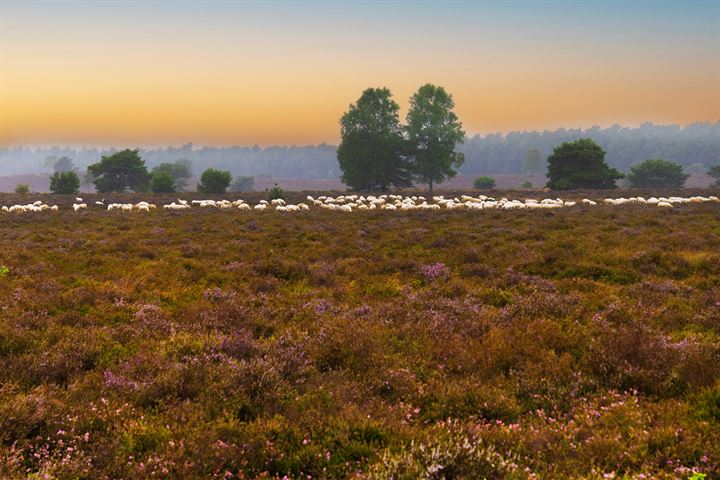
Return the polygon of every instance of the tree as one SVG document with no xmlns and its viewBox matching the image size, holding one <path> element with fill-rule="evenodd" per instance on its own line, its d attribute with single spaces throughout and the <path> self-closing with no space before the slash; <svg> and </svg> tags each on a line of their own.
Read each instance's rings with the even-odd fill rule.
<svg viewBox="0 0 720 480">
<path fill-rule="evenodd" d="M 408 161 L 404 154 L 405 145 L 402 128 L 399 122 L 399 105 L 392 99 L 390 90 L 386 88 L 367 88 L 362 94 L 356 103 L 350 105 L 348 111 L 341 117 L 341 141 L 337 151 L 337 158 L 342 174 L 341 180 L 353 189 L 370 191 L 375 190 L 386 191 L 389 186 L 404 187 L 412 185 Z"/>
<path fill-rule="evenodd" d="M 649 159 L 631 167 L 631 170 L 627 177 L 632 187 L 638 187 L 657 188 L 668 187 L 682 187 L 690 174 L 684 173 L 682 165 L 663 159 Z"/>
<path fill-rule="evenodd" d="M 716 165 L 714 165 L 710 167 L 709 171 L 706 173 L 710 176 L 715 179 L 715 183 L 711 186 L 718 187 L 720 187 L 720 164 Z"/>
<path fill-rule="evenodd" d="M 192 171 L 191 162 L 186 159 L 180 159 L 172 163 L 166 162 L 154 167 L 151 172 L 153 174 L 166 173 L 170 175 L 173 180 L 176 190 L 183 191 L 187 189 L 189 181 L 192 175 Z"/>
<path fill-rule="evenodd" d="M 234 182 L 231 185 L 229 189 L 234 192 L 248 192 L 253 191 L 254 185 L 254 176 L 240 176 L 235 178 Z"/>
<path fill-rule="evenodd" d="M 158 172 L 153 172 L 151 180 L 150 188 L 153 193 L 174 193 L 176 190 L 176 185 L 175 181 L 173 177 L 170 173 L 163 171 Z"/>
<path fill-rule="evenodd" d="M 29 186 L 26 184 L 17 184 L 14 190 L 16 194 L 24 195 L 28 193 L 29 193 Z"/>
<path fill-rule="evenodd" d="M 493 177 L 485 176 L 479 176 L 474 179 L 473 183 L 474 189 L 493 189 L 497 183 Z"/>
<path fill-rule="evenodd" d="M 74 171 L 70 170 L 70 171 L 55 172 L 50 178 L 50 192 L 57 194 L 74 194 L 79 192 L 80 180 L 78 176 Z"/>
<path fill-rule="evenodd" d="M 536 148 L 531 148 L 533 149 L 528 150 L 525 160 L 523 164 L 523 172 L 533 174 L 541 173 L 542 165 L 542 156 L 540 150 Z"/>
<path fill-rule="evenodd" d="M 407 136 L 413 159 L 413 171 L 417 180 L 429 186 L 430 193 L 432 193 L 433 185 L 456 175 L 456 168 L 463 164 L 464 158 L 463 154 L 455 151 L 456 146 L 464 141 L 465 134 L 456 114 L 452 110 L 455 106 L 452 97 L 441 87 L 429 84 L 420 87 L 410 100 L 410 106 L 407 116 Z"/>
<path fill-rule="evenodd" d="M 548 159 L 548 180 L 547 187 L 554 190 L 565 190 L 586 188 L 591 189 L 609 189 L 616 188 L 615 181 L 625 176 L 617 170 L 608 166 L 604 159 L 606 152 L 589 137 L 575 141 L 565 142 L 556 147 Z"/>
<path fill-rule="evenodd" d="M 200 183 L 197 184 L 197 188 L 198 192 L 206 194 L 223 194 L 232 181 L 232 177 L 229 171 L 223 171 L 211 168 L 207 168 L 201 176 Z"/>
<path fill-rule="evenodd" d="M 145 163 L 139 155 L 138 150 L 133 150 L 127 149 L 110 155 L 103 156 L 100 162 L 88 166 L 88 173 L 92 176 L 94 184 L 98 192 L 123 192 L 127 190 L 132 190 L 138 192 L 142 192 L 147 191 L 150 181 L 150 175 L 147 170 Z"/>
</svg>

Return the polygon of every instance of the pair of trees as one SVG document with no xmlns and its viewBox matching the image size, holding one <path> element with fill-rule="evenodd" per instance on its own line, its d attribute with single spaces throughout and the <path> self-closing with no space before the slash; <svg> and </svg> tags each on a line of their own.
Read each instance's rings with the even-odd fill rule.
<svg viewBox="0 0 720 480">
<path fill-rule="evenodd" d="M 456 170 L 463 162 L 463 155 L 455 151 L 455 147 L 465 139 L 462 125 L 453 111 L 454 101 L 444 88 L 426 83 L 411 98 L 405 126 L 401 125 L 399 119 L 399 105 L 393 100 L 390 90 L 386 88 L 367 88 L 356 103 L 351 105 L 340 121 L 342 139 L 337 151 L 337 156 L 342 175 L 342 181 L 354 189 L 371 191 L 376 190 L 385 191 L 392 186 L 399 188 L 410 187 L 415 180 L 428 186 L 431 193 L 434 184 L 456 175 Z"/>
<path fill-rule="evenodd" d="M 559 190 L 587 188 L 597 189 L 616 188 L 616 180 L 625 177 L 622 173 L 606 164 L 604 159 L 605 153 L 600 146 L 588 138 L 572 142 L 566 142 L 555 148 L 554 152 L 548 159 L 548 188 Z M 682 187 L 689 176 L 680 164 L 662 159 L 649 159 L 632 166 L 626 177 L 632 187 L 653 188 L 677 188 Z"/>
</svg>

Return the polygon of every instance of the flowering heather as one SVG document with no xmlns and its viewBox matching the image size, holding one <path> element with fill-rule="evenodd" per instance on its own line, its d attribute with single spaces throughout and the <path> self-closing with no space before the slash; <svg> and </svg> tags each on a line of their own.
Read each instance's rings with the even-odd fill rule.
<svg viewBox="0 0 720 480">
<path fill-rule="evenodd" d="M 444 277 L 448 275 L 448 270 L 445 264 L 441 262 L 435 263 L 421 266 L 421 271 L 423 276 L 428 280 L 432 280 Z"/>
<path fill-rule="evenodd" d="M 401 216 L 378 212 L 305 212 L 301 215 L 203 209 L 121 216 L 98 210 L 2 217 L 0 262 L 10 273 L 0 277 L 0 478 L 96 479 L 199 478 L 231 479 L 548 478 L 720 479 L 720 235 L 717 205 L 679 205 L 671 210 L 599 207 L 535 212 L 406 212 Z M 242 198 L 256 202 L 263 194 L 247 193 Z M 596 198 L 596 192 L 580 192 L 577 197 Z M 98 197 L 83 195 L 91 208 Z M 68 202 L 57 196 L 46 203 Z"/>
</svg>

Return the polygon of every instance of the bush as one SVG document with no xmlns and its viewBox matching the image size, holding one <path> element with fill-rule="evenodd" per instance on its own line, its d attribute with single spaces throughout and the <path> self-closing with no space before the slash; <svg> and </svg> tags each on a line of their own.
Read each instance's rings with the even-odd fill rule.
<svg viewBox="0 0 720 480">
<path fill-rule="evenodd" d="M 673 187 L 679 188 L 683 186 L 689 175 L 683 172 L 682 165 L 663 159 L 649 159 L 631 167 L 631 170 L 627 177 L 632 187 L 658 188 Z"/>
<path fill-rule="evenodd" d="M 493 177 L 485 176 L 480 176 L 475 178 L 473 182 L 474 189 L 493 189 L 497 183 Z"/>
<path fill-rule="evenodd" d="M 26 184 L 18 184 L 15 188 L 15 193 L 18 194 L 24 195 L 28 193 L 29 193 L 29 186 Z"/>
<path fill-rule="evenodd" d="M 591 139 L 586 138 L 571 142 L 565 142 L 556 147 L 548 159 L 548 180 L 547 187 L 554 190 L 566 190 L 586 188 L 591 189 L 609 189 L 616 188 L 615 181 L 625 176 L 617 170 L 608 166 L 605 160 L 605 151 Z"/>
<path fill-rule="evenodd" d="M 166 172 L 156 172 L 152 174 L 151 187 L 151 191 L 154 193 L 174 193 L 176 190 L 176 185 L 174 180 L 171 174 Z"/>
<path fill-rule="evenodd" d="M 57 194 L 74 194 L 79 192 L 80 182 L 78 175 L 73 171 L 55 172 L 50 178 L 50 192 Z"/>
<path fill-rule="evenodd" d="M 271 201 L 275 199 L 284 199 L 284 190 L 277 184 L 275 184 L 273 188 L 271 188 L 268 192 L 268 201 Z"/>
<path fill-rule="evenodd" d="M 209 168 L 202 173 L 200 183 L 197 184 L 197 189 L 199 193 L 210 194 L 220 194 L 225 193 L 232 180 L 232 177 L 229 171 L 225 171 Z"/>
<path fill-rule="evenodd" d="M 528 181 L 525 181 L 522 185 L 521 187 L 525 189 L 529 189 L 533 188 L 533 186 L 532 182 Z"/>
</svg>

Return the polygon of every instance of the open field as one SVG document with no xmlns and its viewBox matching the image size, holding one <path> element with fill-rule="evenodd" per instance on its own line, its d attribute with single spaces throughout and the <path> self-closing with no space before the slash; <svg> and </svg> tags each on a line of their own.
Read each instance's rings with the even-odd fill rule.
<svg viewBox="0 0 720 480">
<path fill-rule="evenodd" d="M 334 212 L 314 210 L 289 214 L 199 209 L 128 214 L 91 208 L 76 215 L 69 207 L 75 198 L 45 195 L 21 197 L 67 207 L 55 212 L 0 217 L 0 478 L 183 478 L 603 478 L 691 478 L 720 476 L 720 204 L 713 202 L 664 210 L 644 205 L 578 207 L 550 211 Z M 619 196 L 618 192 L 572 192 L 562 198 Z M 157 199 L 158 204 L 178 198 L 124 195 L 116 201 Z M 0 195 L 0 204 L 19 203 L 19 195 Z M 716 194 L 683 190 L 637 194 Z M 519 192 L 497 192 L 495 196 L 521 197 Z M 243 194 L 244 199 L 257 202 L 259 194 Z M 289 202 L 305 198 L 291 193 Z M 89 204 L 100 196 L 83 196 Z"/>
</svg>

